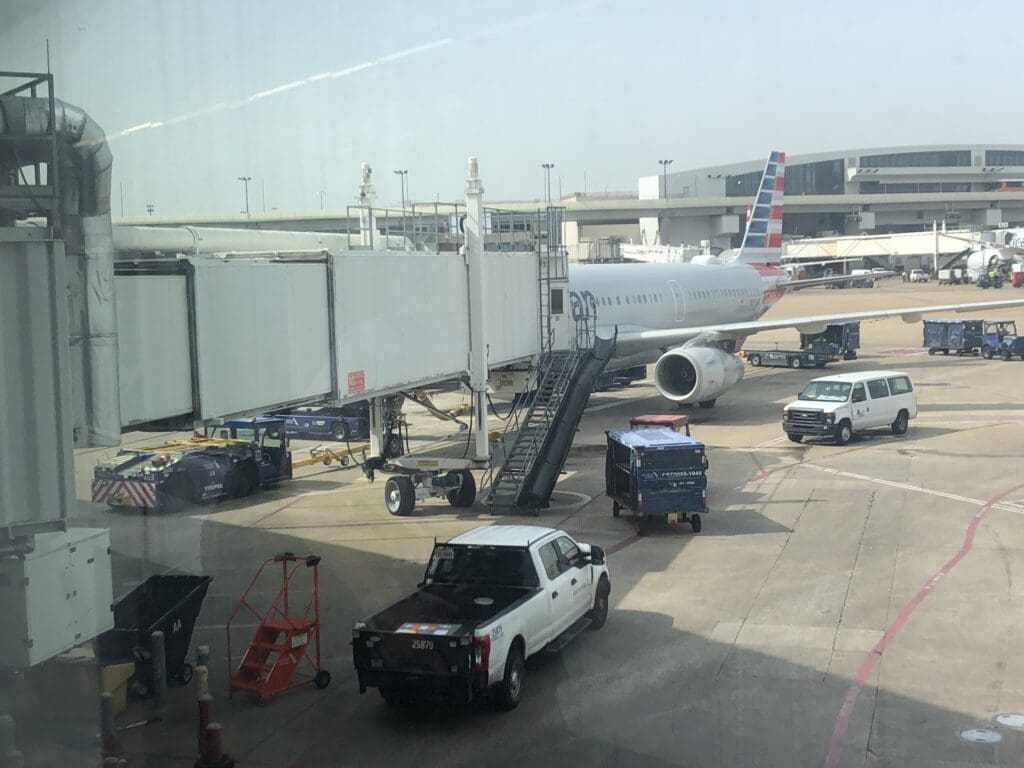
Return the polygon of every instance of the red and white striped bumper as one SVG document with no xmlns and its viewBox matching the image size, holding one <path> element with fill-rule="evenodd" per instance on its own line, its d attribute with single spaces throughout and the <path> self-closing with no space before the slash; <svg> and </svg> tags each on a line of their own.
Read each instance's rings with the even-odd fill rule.
<svg viewBox="0 0 1024 768">
<path fill-rule="evenodd" d="M 157 487 L 155 482 L 124 480 L 94 480 L 92 486 L 92 502 L 115 506 L 124 506 L 144 508 L 157 508 Z"/>
</svg>

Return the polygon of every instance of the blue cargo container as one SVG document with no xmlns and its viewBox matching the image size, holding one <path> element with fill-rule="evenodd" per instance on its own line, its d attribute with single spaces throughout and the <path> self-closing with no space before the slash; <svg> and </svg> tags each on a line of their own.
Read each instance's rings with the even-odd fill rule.
<svg viewBox="0 0 1024 768">
<path fill-rule="evenodd" d="M 981 350 L 983 345 L 982 320 L 947 319 L 923 320 L 923 346 L 927 348 L 930 356 L 940 352 L 947 355 L 952 351 L 957 355 L 972 354 L 977 355 Z"/>
<path fill-rule="evenodd" d="M 638 532 L 643 532 L 643 522 L 658 519 L 670 523 L 689 522 L 694 532 L 702 530 L 701 514 L 707 513 L 707 473 L 708 463 L 704 443 L 668 428 L 646 427 L 607 432 L 606 473 L 606 494 L 613 499 L 612 513 L 616 518 L 624 508 L 635 515 Z"/>
</svg>

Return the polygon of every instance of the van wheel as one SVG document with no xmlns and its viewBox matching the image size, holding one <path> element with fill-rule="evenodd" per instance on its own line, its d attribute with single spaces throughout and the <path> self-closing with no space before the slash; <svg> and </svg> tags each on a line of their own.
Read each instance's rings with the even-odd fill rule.
<svg viewBox="0 0 1024 768">
<path fill-rule="evenodd" d="M 837 427 L 835 435 L 835 442 L 839 445 L 846 445 L 852 440 L 852 426 L 849 420 L 843 420 Z"/>
<path fill-rule="evenodd" d="M 894 435 L 904 435 L 908 431 L 909 419 L 907 411 L 901 409 L 891 426 L 891 430 Z"/>
<path fill-rule="evenodd" d="M 803 364 L 801 358 L 795 357 L 790 360 L 790 367 L 794 369 L 800 369 Z"/>
<path fill-rule="evenodd" d="M 790 441 L 797 443 L 801 443 L 804 436 L 800 434 L 786 432 L 787 436 Z"/>
<path fill-rule="evenodd" d="M 521 648 L 517 642 L 510 648 L 506 662 L 503 679 L 497 686 L 497 695 L 496 700 L 498 705 L 502 710 L 509 711 L 517 707 L 521 700 L 525 668 Z"/>
</svg>

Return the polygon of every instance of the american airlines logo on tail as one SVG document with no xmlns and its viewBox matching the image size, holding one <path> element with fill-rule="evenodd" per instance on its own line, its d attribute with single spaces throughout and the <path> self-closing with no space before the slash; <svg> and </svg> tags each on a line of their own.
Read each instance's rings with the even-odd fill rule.
<svg viewBox="0 0 1024 768">
<path fill-rule="evenodd" d="M 755 203 L 749 212 L 746 230 L 741 248 L 736 260 L 740 262 L 753 263 L 780 263 L 782 255 L 782 229 L 785 152 L 772 151 L 765 169 Z"/>
</svg>

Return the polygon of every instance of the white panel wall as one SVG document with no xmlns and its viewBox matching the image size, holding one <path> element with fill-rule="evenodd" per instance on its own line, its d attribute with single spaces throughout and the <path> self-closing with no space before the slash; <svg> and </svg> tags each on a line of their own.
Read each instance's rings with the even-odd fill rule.
<svg viewBox="0 0 1024 768">
<path fill-rule="evenodd" d="M 195 296 L 201 417 L 205 419 L 263 409 L 276 404 L 330 393 L 330 357 L 326 265 L 322 263 L 222 262 L 196 260 L 195 264 Z"/>
<path fill-rule="evenodd" d="M 190 372 L 186 277 L 182 275 L 116 276 L 115 285 L 119 355 L 119 380 L 122 425 L 126 426 L 190 413 L 192 409 L 192 388 Z"/>
<path fill-rule="evenodd" d="M 442 254 L 372 251 L 351 251 L 332 256 L 334 260 L 336 341 L 338 350 L 338 381 L 341 399 L 359 400 L 368 392 L 398 389 L 417 382 L 454 376 L 468 368 L 467 285 L 464 257 L 455 253 Z"/>
<path fill-rule="evenodd" d="M 0 230 L 0 527 L 43 524 L 64 519 L 76 512 L 72 444 L 71 381 L 68 350 L 67 289 L 63 242 L 42 240 L 42 231 Z"/>
<path fill-rule="evenodd" d="M 485 330 L 488 346 L 488 364 L 492 367 L 530 356 L 537 351 L 540 335 L 539 324 L 538 259 L 536 253 L 493 253 L 487 252 L 484 264 L 486 325 Z M 569 311 L 569 296 L 564 295 L 565 314 Z"/>
</svg>

